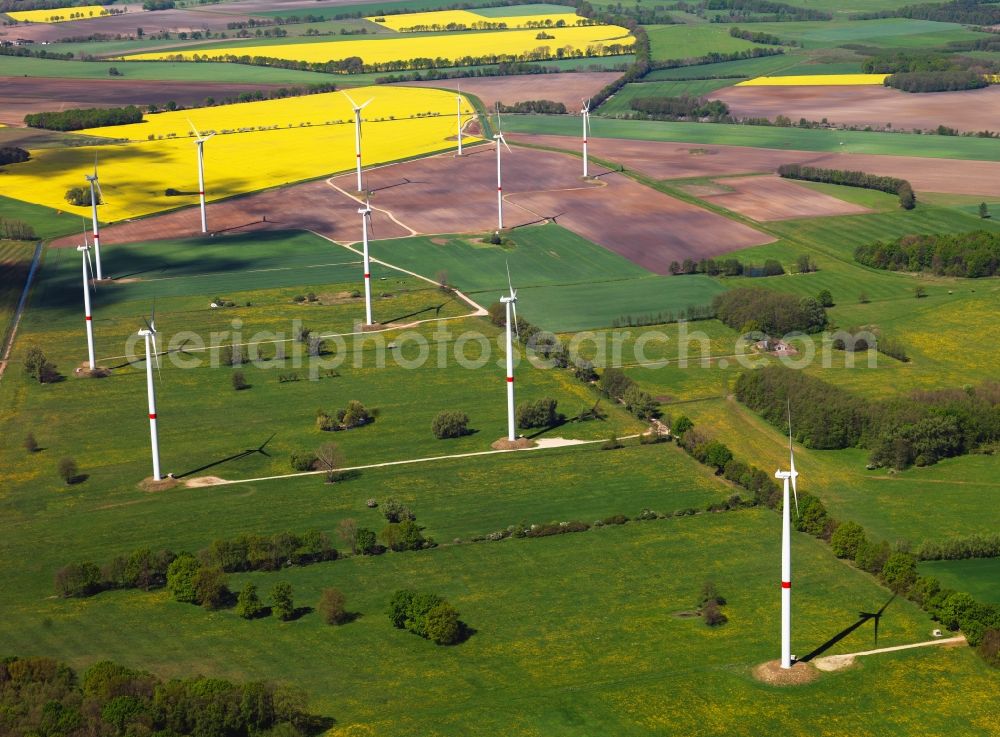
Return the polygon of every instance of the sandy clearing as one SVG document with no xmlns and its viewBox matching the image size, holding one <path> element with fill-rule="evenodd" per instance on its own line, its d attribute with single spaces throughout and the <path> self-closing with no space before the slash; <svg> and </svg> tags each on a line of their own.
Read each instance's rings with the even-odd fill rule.
<svg viewBox="0 0 1000 737">
<path fill-rule="evenodd" d="M 698 195 L 709 201 L 760 222 L 808 217 L 870 213 L 868 208 L 841 200 L 809 188 L 793 181 L 775 176 L 750 176 L 716 181 L 731 191 L 717 191 Z"/>
<path fill-rule="evenodd" d="M 890 123 L 895 130 L 932 129 L 942 124 L 963 131 L 996 130 L 1000 125 L 1000 87 L 994 86 L 981 89 L 954 92 L 913 94 L 881 86 L 847 87 L 809 86 L 775 87 L 734 87 L 712 92 L 711 97 L 726 102 L 736 117 L 765 117 L 773 119 L 778 115 L 784 115 L 796 121 L 800 118 L 816 121 L 826 118 L 832 124 L 885 126 Z"/>
</svg>

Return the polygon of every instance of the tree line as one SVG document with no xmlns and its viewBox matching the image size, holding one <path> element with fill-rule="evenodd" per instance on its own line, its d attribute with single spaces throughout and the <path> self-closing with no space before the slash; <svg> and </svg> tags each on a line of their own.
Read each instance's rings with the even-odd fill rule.
<svg viewBox="0 0 1000 737">
<path fill-rule="evenodd" d="M 776 427 L 787 432 L 786 405 L 790 402 L 794 436 L 807 447 L 822 449 L 864 448 L 870 450 L 869 461 L 873 467 L 890 467 L 900 470 L 916 465 L 932 465 L 942 458 L 963 455 L 1000 440 L 1000 383 L 994 381 L 966 389 L 913 392 L 910 396 L 877 401 L 862 397 L 800 371 L 775 365 L 740 374 L 733 390 L 736 398 Z"/>
<path fill-rule="evenodd" d="M 660 120 L 708 120 L 712 122 L 722 122 L 731 120 L 728 105 L 720 100 L 709 100 L 703 97 L 683 95 L 677 97 L 657 96 L 633 98 L 630 102 L 631 109 L 640 112 L 645 118 Z"/>
<path fill-rule="evenodd" d="M 503 113 L 530 113 L 553 114 L 567 114 L 567 109 L 564 103 L 542 99 L 540 100 L 530 100 L 518 102 L 512 105 L 505 105 L 499 102 L 499 111 Z"/>
<path fill-rule="evenodd" d="M 465 66 L 490 65 L 505 63 L 622 55 L 633 53 L 633 43 L 594 43 L 582 49 L 568 45 L 554 48 L 543 46 L 517 54 L 490 54 L 476 57 L 469 55 L 452 59 L 423 57 L 382 62 L 366 63 L 358 56 L 322 62 L 310 62 L 257 55 L 250 55 L 193 53 L 189 60 L 195 62 L 223 62 L 301 70 L 332 74 L 350 74 L 392 72 L 431 68 L 441 68 Z M 162 61 L 188 61 L 184 53 L 165 55 Z"/>
<path fill-rule="evenodd" d="M 752 287 L 743 287 L 721 293 L 713 299 L 713 307 L 718 319 L 728 326 L 740 332 L 759 332 L 772 337 L 777 337 L 796 331 L 815 333 L 824 329 L 828 321 L 825 309 L 816 299 Z"/>
<path fill-rule="evenodd" d="M 911 93 L 920 93 L 967 90 L 987 87 L 989 83 L 983 74 L 970 70 L 946 71 L 903 72 L 892 74 L 883 81 L 885 86 Z"/>
<path fill-rule="evenodd" d="M 904 72 L 932 72 L 953 70 L 958 68 L 953 58 L 933 50 L 884 50 L 868 57 L 862 63 L 862 71 L 869 74 L 876 73 L 890 74 Z"/>
<path fill-rule="evenodd" d="M 875 175 L 857 171 L 826 169 L 797 164 L 785 164 L 778 167 L 777 173 L 782 177 L 810 181 L 822 182 L 876 190 L 898 195 L 901 208 L 909 210 L 916 206 L 916 198 L 911 185 L 907 180 L 892 177 Z"/>
<path fill-rule="evenodd" d="M 732 37 L 741 39 L 756 43 L 771 45 L 786 46 L 800 46 L 799 41 L 784 39 L 776 35 L 764 32 L 742 29 L 737 26 L 733 26 L 729 32 Z"/>
<path fill-rule="evenodd" d="M 198 735 L 220 737 L 248 737 L 265 734 L 287 737 L 306 737 L 329 729 L 333 720 L 308 713 L 306 696 L 291 688 L 261 681 L 237 683 L 218 678 L 177 678 L 165 681 L 148 672 L 129 668 L 109 661 L 99 661 L 80 674 L 64 663 L 46 657 L 8 657 L 0 661 L 0 705 L 4 734 L 13 737 L 112 737 L 118 735 Z"/>
<path fill-rule="evenodd" d="M 0 217 L 0 240 L 34 240 L 37 236 L 32 224 L 19 220 Z"/>
<path fill-rule="evenodd" d="M 46 10 L 53 9 L 59 9 L 87 5 L 111 5 L 115 0 L 74 0 L 70 1 L 62 0 L 0 0 L 0 13 L 4 13 L 12 11 Z"/>
<path fill-rule="evenodd" d="M 672 261 L 669 266 L 670 275 L 706 274 L 710 276 L 720 276 L 735 277 L 739 276 L 754 277 L 762 277 L 782 275 L 787 272 L 780 262 L 775 259 L 765 259 L 763 263 L 759 265 L 748 262 L 745 263 L 734 257 L 729 257 L 724 259 L 704 258 L 696 261 L 688 257 L 682 261 Z M 795 266 L 797 273 L 809 273 L 817 271 L 816 262 L 807 254 L 802 254 L 796 258 Z"/>
<path fill-rule="evenodd" d="M 140 108 L 134 105 L 122 107 L 96 108 L 81 108 L 57 111 L 34 113 L 26 115 L 24 119 L 25 124 L 30 127 L 61 131 L 69 131 L 108 126 L 124 125 L 142 122 L 143 114 Z"/>
<path fill-rule="evenodd" d="M 954 277 L 976 278 L 1000 275 L 1000 233 L 981 230 L 967 233 L 931 235 L 907 235 L 888 242 L 879 241 L 858 246 L 854 253 L 855 260 L 869 267 L 896 271 L 925 272 Z"/>
<path fill-rule="evenodd" d="M 953 0 L 952 2 L 934 3 L 924 3 L 904 6 L 897 9 L 863 13 L 856 13 L 849 16 L 853 20 L 869 20 L 883 18 L 904 18 L 987 26 L 1000 24 L 1000 9 L 993 0 L 982 2 L 966 0 Z"/>
<path fill-rule="evenodd" d="M 821 11 L 768 0 L 701 0 L 697 2 L 687 2 L 683 0 L 670 7 L 704 17 L 707 11 L 718 10 L 729 11 L 728 16 L 716 16 L 716 22 L 732 22 L 738 20 L 744 22 L 824 21 L 833 19 L 831 14 Z"/>
</svg>

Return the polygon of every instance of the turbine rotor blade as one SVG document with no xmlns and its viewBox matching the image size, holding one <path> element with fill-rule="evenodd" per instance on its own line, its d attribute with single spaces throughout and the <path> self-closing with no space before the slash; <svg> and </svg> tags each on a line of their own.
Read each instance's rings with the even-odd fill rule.
<svg viewBox="0 0 1000 737">
<path fill-rule="evenodd" d="M 359 109 L 357 105 L 347 92 L 343 90 L 341 90 L 342 94 L 348 99 L 351 104 L 352 108 L 356 110 Z"/>
<path fill-rule="evenodd" d="M 787 413 L 789 433 L 789 445 L 790 461 L 791 483 L 796 509 L 796 516 L 799 517 L 799 508 L 797 496 L 797 473 L 795 468 L 794 459 L 791 418 L 790 405 L 790 397 L 787 400 Z"/>
<path fill-rule="evenodd" d="M 503 135 L 499 133 L 499 138 L 498 140 L 503 143 L 503 144 L 507 149 L 509 153 L 513 153 L 506 141 Z"/>
<path fill-rule="evenodd" d="M 516 311 L 516 299 L 511 302 L 511 304 L 513 317 L 514 329 L 516 335 L 519 341 L 520 340 L 518 323 Z"/>
<path fill-rule="evenodd" d="M 101 205 L 105 204 L 105 200 L 99 181 L 97 179 L 95 173 L 95 178 L 94 182 L 97 195 L 98 195 L 98 200 L 97 204 Z"/>
<path fill-rule="evenodd" d="M 198 139 L 201 139 L 202 137 L 200 133 L 193 123 L 190 118 L 187 118 L 188 123 Z"/>
<path fill-rule="evenodd" d="M 363 109 L 372 102 L 373 102 L 375 98 L 371 98 L 367 101 L 363 103 L 357 108 L 359 111 Z"/>
<path fill-rule="evenodd" d="M 85 252 L 88 265 L 88 272 L 92 289 L 96 294 L 96 283 L 94 280 L 94 271 L 89 248 Z"/>
</svg>

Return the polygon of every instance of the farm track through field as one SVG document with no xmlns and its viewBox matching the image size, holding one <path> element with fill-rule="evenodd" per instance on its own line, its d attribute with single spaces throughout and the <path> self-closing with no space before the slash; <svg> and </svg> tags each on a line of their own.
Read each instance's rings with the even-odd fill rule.
<svg viewBox="0 0 1000 737">
<path fill-rule="evenodd" d="M 21 319 L 42 254 L 42 241 L 36 243 L 31 265 L 24 284 L 21 296 L 12 318 L 10 328 L 5 337 L 2 356 L 0 360 L 0 379 L 2 379 L 8 364 L 10 355 Z"/>
</svg>

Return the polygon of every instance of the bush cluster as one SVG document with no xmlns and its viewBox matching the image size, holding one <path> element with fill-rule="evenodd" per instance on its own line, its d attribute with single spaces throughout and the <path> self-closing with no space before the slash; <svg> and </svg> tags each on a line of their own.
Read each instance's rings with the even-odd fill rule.
<svg viewBox="0 0 1000 737">
<path fill-rule="evenodd" d="M 879 241 L 858 246 L 854 253 L 855 260 L 869 267 L 896 271 L 925 272 L 954 277 L 976 278 L 1000 275 L 1000 233 L 979 230 L 967 233 L 930 235 L 907 235 L 888 242 Z"/>
<path fill-rule="evenodd" d="M 19 147 L 4 146 L 0 148 L 0 166 L 28 161 L 30 158 L 30 153 L 26 150 Z"/>
<path fill-rule="evenodd" d="M 628 412 L 640 419 L 647 420 L 660 416 L 659 402 L 646 392 L 641 390 L 638 386 L 622 369 L 608 367 L 599 379 L 598 387 L 603 395 L 623 404 Z"/>
<path fill-rule="evenodd" d="M 441 597 L 431 593 L 421 593 L 408 589 L 401 589 L 394 593 L 390 602 L 388 614 L 394 627 L 407 630 L 441 645 L 457 644 L 462 638 L 466 627 L 459 619 L 459 613 L 454 607 Z"/>
<path fill-rule="evenodd" d="M 777 427 L 787 431 L 786 402 L 790 400 L 796 438 L 809 448 L 832 449 L 863 447 L 871 450 L 870 461 L 873 465 L 903 469 L 913 465 L 930 465 L 945 457 L 965 454 L 982 446 L 1000 441 L 1000 382 L 987 382 L 980 386 L 957 390 L 919 391 L 901 399 L 870 401 L 817 378 L 779 366 L 769 366 L 739 375 L 734 387 L 735 397 Z"/>
<path fill-rule="evenodd" d="M 287 737 L 303 737 L 320 733 L 329 727 L 328 720 L 310 714 L 305 710 L 306 696 L 286 687 L 264 682 L 235 683 L 218 678 L 174 678 L 165 682 L 149 672 L 130 669 L 109 661 L 99 661 L 79 675 L 67 665 L 50 658 L 38 657 L 10 657 L 0 661 L 0 713 L 4 714 L 4 733 L 12 735 L 220 735 L 235 737 L 264 734 Z"/>
<path fill-rule="evenodd" d="M 816 299 L 752 287 L 743 287 L 721 293 L 713 299 L 713 307 L 718 318 L 729 327 L 744 333 L 759 332 L 769 336 L 780 336 L 796 331 L 815 333 L 826 327 L 828 319 L 825 309 Z"/>
<path fill-rule="evenodd" d="M 567 110 L 565 104 L 561 102 L 557 102 L 541 99 L 543 100 L 529 100 L 517 102 L 512 105 L 499 104 L 499 109 L 501 113 L 528 113 L 551 114 L 566 114 Z"/>
<path fill-rule="evenodd" d="M 781 263 L 774 259 L 766 259 L 762 265 L 746 264 L 735 258 L 730 257 L 722 260 L 707 258 L 696 261 L 689 258 L 682 261 L 672 261 L 668 269 L 672 275 L 691 274 L 706 274 L 712 276 L 729 276 L 764 277 L 782 275 L 786 273 Z M 806 271 L 815 271 L 808 268 L 810 262 L 806 261 Z"/>
<path fill-rule="evenodd" d="M 719 100 L 709 100 L 704 97 L 683 95 L 678 97 L 663 96 L 635 97 L 630 102 L 631 109 L 643 114 L 645 118 L 660 120 L 707 120 L 713 122 L 723 122 L 731 120 L 728 104 Z"/>
<path fill-rule="evenodd" d="M 891 74 L 884 81 L 885 86 L 912 93 L 919 93 L 966 90 L 983 88 L 990 85 L 983 74 L 969 70 L 959 70 L 955 71 L 907 72 Z"/>
<path fill-rule="evenodd" d="M 318 410 L 316 416 L 316 428 L 323 431 L 335 431 L 351 429 L 365 425 L 374 421 L 374 415 L 359 400 L 350 400 L 345 408 L 336 410 L 332 416 L 325 410 Z"/>
</svg>

